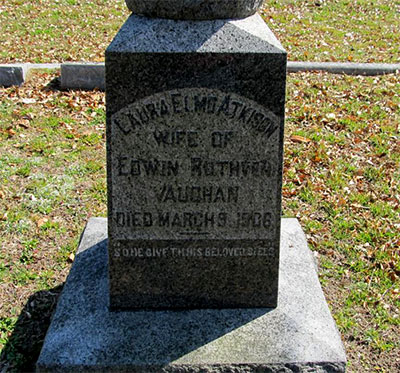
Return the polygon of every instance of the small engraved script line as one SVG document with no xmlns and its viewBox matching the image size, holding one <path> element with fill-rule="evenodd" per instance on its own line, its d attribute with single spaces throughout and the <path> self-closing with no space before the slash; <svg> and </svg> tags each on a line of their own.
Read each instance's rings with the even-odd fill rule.
<svg viewBox="0 0 400 373">
<path fill-rule="evenodd" d="M 184 235 L 206 235 L 210 233 L 208 232 L 202 232 L 192 231 L 188 231 L 186 232 L 178 232 L 179 234 Z"/>
</svg>

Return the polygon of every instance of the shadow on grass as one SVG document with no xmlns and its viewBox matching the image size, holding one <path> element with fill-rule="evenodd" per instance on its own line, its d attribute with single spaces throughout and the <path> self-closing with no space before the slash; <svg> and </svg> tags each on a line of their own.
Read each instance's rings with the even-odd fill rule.
<svg viewBox="0 0 400 373">
<path fill-rule="evenodd" d="M 57 303 L 58 298 L 63 286 L 61 285 L 57 287 L 49 290 L 39 291 L 30 296 L 17 320 L 12 333 L 3 349 L 0 358 L 0 373 L 11 372 L 34 372 L 36 362 L 39 356 L 51 319 L 54 310 Z"/>
<path fill-rule="evenodd" d="M 104 92 L 104 89 L 96 88 L 66 88 L 61 87 L 61 76 L 56 76 L 46 85 L 43 88 L 44 91 L 51 92 L 72 92 L 76 91 L 81 92 Z"/>
<path fill-rule="evenodd" d="M 59 76 L 55 76 L 44 88 L 44 90 L 49 92 L 64 91 L 61 87 L 61 77 Z"/>
</svg>

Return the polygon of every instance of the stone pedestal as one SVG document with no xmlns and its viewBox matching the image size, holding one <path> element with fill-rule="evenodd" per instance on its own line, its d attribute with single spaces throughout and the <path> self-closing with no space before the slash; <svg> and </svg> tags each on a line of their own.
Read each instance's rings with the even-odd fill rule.
<svg viewBox="0 0 400 373">
<path fill-rule="evenodd" d="M 277 304 L 284 112 L 286 69 L 286 52 L 257 13 L 250 17 L 238 20 L 180 21 L 130 16 L 106 51 L 106 77 L 110 288 L 110 305 L 113 310 L 134 309 L 273 307 Z"/>
<path fill-rule="evenodd" d="M 255 12 L 262 0 L 126 0 L 129 8 L 150 16 L 180 18 L 180 21 L 131 15 L 106 51 L 108 219 L 91 218 L 82 237 L 74 263 L 61 296 L 37 365 L 38 372 L 309 372 L 344 372 L 346 359 L 340 339 L 326 303 L 303 232 L 295 219 L 281 219 L 282 158 L 286 69 L 286 53 L 258 14 L 237 20 L 216 18 L 245 17 Z M 182 20 L 187 18 L 212 19 L 203 21 Z"/>
<path fill-rule="evenodd" d="M 89 221 L 81 240 L 74 264 L 61 295 L 37 365 L 37 372 L 244 372 L 344 372 L 346 359 L 342 344 L 321 289 L 312 256 L 307 246 L 305 237 L 296 219 L 282 219 L 279 300 L 278 307 L 274 309 L 262 308 L 245 309 L 160 311 L 109 312 L 108 304 L 107 247 L 107 224 L 105 218 L 94 218 Z"/>
</svg>

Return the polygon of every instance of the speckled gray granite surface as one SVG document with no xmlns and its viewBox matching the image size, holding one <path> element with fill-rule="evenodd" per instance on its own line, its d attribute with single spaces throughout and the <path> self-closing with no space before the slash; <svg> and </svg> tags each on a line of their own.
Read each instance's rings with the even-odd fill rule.
<svg viewBox="0 0 400 373">
<path fill-rule="evenodd" d="M 262 0 L 126 0 L 127 7 L 135 13 L 152 17 L 193 20 L 221 19 L 236 18 L 243 18 L 254 14 L 264 1 Z"/>
<path fill-rule="evenodd" d="M 308 249 L 303 231 L 296 219 L 282 219 L 282 229 L 279 298 L 278 308 L 163 311 L 109 312 L 108 305 L 107 249 L 107 223 L 105 218 L 94 218 L 89 221 L 82 238 L 73 266 L 61 295 L 37 365 L 37 372 L 344 372 L 346 359 L 342 344 L 320 286 L 311 253 Z"/>
<path fill-rule="evenodd" d="M 14 85 L 19 86 L 23 84 L 25 80 L 27 73 L 27 66 L 24 64 L 12 64 L 8 65 L 0 64 L 0 87 L 4 86 L 5 87 L 13 86 Z"/>
<path fill-rule="evenodd" d="M 106 70 L 108 197 L 111 306 L 115 309 L 270 307 L 276 306 L 278 280 L 279 238 L 281 215 L 281 187 L 286 65 L 286 52 L 258 14 L 242 20 L 178 21 L 131 16 L 106 50 Z"/>
</svg>

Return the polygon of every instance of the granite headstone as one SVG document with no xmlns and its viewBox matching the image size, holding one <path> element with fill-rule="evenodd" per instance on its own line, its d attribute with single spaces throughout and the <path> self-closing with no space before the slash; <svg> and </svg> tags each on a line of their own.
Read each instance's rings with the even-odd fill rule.
<svg viewBox="0 0 400 373">
<path fill-rule="evenodd" d="M 282 219 L 282 232 L 280 210 L 286 62 L 286 53 L 259 16 L 255 15 L 240 20 L 220 19 L 203 21 L 155 19 L 131 15 L 106 52 L 107 150 L 109 217 L 90 219 L 82 236 L 74 263 L 61 295 L 37 364 L 37 372 L 288 372 L 344 372 L 346 359 L 342 344 L 320 287 L 312 258 L 299 223 L 294 219 Z M 182 18 L 202 17 L 215 18 L 218 3 L 226 16 L 236 6 L 249 5 L 238 13 L 244 16 L 254 11 L 259 0 L 130 0 L 127 4 L 144 13 L 165 16 L 156 5 L 168 5 Z M 277 306 L 279 272 L 279 302 Z"/>
<path fill-rule="evenodd" d="M 132 14 L 106 51 L 106 74 L 109 235 L 110 305 L 112 309 L 271 307 L 277 306 L 281 205 L 281 186 L 286 64 L 286 53 L 258 14 L 239 20 L 182 21 L 147 18 Z M 256 2 L 234 1 L 231 4 L 252 4 Z M 147 5 L 155 2 L 139 2 Z"/>
</svg>

